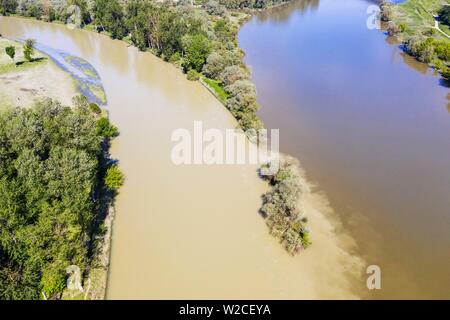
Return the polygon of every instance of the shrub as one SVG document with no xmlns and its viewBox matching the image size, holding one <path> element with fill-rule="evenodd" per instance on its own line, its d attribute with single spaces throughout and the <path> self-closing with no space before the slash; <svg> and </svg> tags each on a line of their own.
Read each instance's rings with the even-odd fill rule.
<svg viewBox="0 0 450 320">
<path fill-rule="evenodd" d="M 389 35 L 390 36 L 394 36 L 400 33 L 401 31 L 400 27 L 396 24 L 394 22 L 390 21 L 387 28 L 387 32 Z"/>
<path fill-rule="evenodd" d="M 66 285 L 65 280 L 65 275 L 64 270 L 53 265 L 49 265 L 44 269 L 40 283 L 41 289 L 48 299 L 53 298 L 55 294 L 62 292 Z"/>
<path fill-rule="evenodd" d="M 228 62 L 225 55 L 218 52 L 213 52 L 207 57 L 206 62 L 206 63 L 203 68 L 203 73 L 210 78 L 217 79 L 219 75 L 224 69 L 227 65 Z"/>
<path fill-rule="evenodd" d="M 101 114 L 101 108 L 95 103 L 90 103 L 89 106 L 90 111 L 98 115 Z"/>
<path fill-rule="evenodd" d="M 380 4 L 381 13 L 380 11 L 380 17 L 381 21 L 388 22 L 392 20 L 393 16 L 392 4 L 388 2 L 384 1 Z"/>
<path fill-rule="evenodd" d="M 224 6 L 223 6 L 216 1 L 215 0 L 211 0 L 206 3 L 203 6 L 208 13 L 208 14 L 213 15 L 224 15 L 226 11 Z"/>
<path fill-rule="evenodd" d="M 32 60 L 32 56 L 34 53 L 35 40 L 33 39 L 29 39 L 25 40 L 25 43 L 23 47 L 23 53 L 26 60 L 30 61 Z"/>
<path fill-rule="evenodd" d="M 439 12 L 439 17 L 440 21 L 445 24 L 449 26 L 450 26 L 450 5 L 445 5 Z"/>
<path fill-rule="evenodd" d="M 226 67 L 217 78 L 226 86 L 228 86 L 239 80 L 249 79 L 249 75 L 247 71 L 241 67 L 240 67 L 236 65 Z"/>
<path fill-rule="evenodd" d="M 105 138 L 109 139 L 112 138 L 117 137 L 119 134 L 118 128 L 113 125 L 112 125 L 108 119 L 104 117 L 102 117 L 96 122 L 97 130 L 98 134 Z"/>
<path fill-rule="evenodd" d="M 199 74 L 196 70 L 192 69 L 187 72 L 187 79 L 190 81 L 194 81 L 199 80 Z"/>
<path fill-rule="evenodd" d="M 15 53 L 15 47 L 13 46 L 7 46 L 5 49 L 6 54 L 14 61 Z"/>
<path fill-rule="evenodd" d="M 17 8 L 18 4 L 16 0 L 0 0 L 0 15 L 5 15 L 5 16 L 12 13 L 15 13 Z"/>
<path fill-rule="evenodd" d="M 444 67 L 441 71 L 441 73 L 442 77 L 446 79 L 446 80 L 450 80 L 450 67 Z"/>
<path fill-rule="evenodd" d="M 183 66 L 185 70 L 195 69 L 197 72 L 201 72 L 202 68 L 205 63 L 206 59 L 209 54 L 211 50 L 211 44 L 209 39 L 204 35 L 199 33 L 192 36 L 188 36 L 183 39 L 183 49 L 185 53 L 184 61 Z"/>
<path fill-rule="evenodd" d="M 170 58 L 169 61 L 172 63 L 176 63 L 180 61 L 181 57 L 179 52 L 175 52 Z"/>
<path fill-rule="evenodd" d="M 124 176 L 122 172 L 120 170 L 117 165 L 111 165 L 107 170 L 105 180 L 105 185 L 111 190 L 117 190 L 123 185 L 124 181 Z"/>
</svg>

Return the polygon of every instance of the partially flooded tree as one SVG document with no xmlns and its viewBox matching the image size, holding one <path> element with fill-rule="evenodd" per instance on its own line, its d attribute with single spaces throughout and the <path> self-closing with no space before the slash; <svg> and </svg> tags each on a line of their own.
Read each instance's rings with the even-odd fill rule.
<svg viewBox="0 0 450 320">
<path fill-rule="evenodd" d="M 307 219 L 301 215 L 301 211 L 299 208 L 299 199 L 306 188 L 301 183 L 301 178 L 298 161 L 290 157 L 281 158 L 279 171 L 273 174 L 267 174 L 261 175 L 264 179 L 268 180 L 271 187 L 270 191 L 263 195 L 263 204 L 260 210 L 262 214 L 265 218 L 271 234 L 278 238 L 288 252 L 294 254 L 308 247 L 311 243 L 309 239 L 309 232 L 305 225 Z M 266 169 L 262 166 L 261 170 Z"/>
</svg>

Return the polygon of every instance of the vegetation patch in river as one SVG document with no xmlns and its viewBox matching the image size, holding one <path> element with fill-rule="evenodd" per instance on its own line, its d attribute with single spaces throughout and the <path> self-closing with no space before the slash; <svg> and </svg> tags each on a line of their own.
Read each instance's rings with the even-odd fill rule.
<svg viewBox="0 0 450 320">
<path fill-rule="evenodd" d="M 100 77 L 94 67 L 90 63 L 83 59 L 69 54 L 61 50 L 51 48 L 37 42 L 36 48 L 46 54 L 61 68 L 70 74 L 76 82 L 76 85 L 81 94 L 87 98 L 89 102 L 98 104 L 99 105 L 106 105 L 107 101 L 103 86 Z"/>
</svg>

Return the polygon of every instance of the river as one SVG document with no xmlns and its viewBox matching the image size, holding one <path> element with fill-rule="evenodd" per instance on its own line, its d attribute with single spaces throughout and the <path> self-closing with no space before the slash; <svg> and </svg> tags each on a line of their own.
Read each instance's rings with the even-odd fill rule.
<svg viewBox="0 0 450 320">
<path fill-rule="evenodd" d="M 429 68 L 402 53 L 398 46 L 381 31 L 369 29 L 366 25 L 369 15 L 366 11 L 373 2 L 362 0 L 299 0 L 259 14 L 244 25 L 239 34 L 239 45 L 246 53 L 245 61 L 252 69 L 261 108 L 259 113 L 268 128 L 280 128 L 281 150 L 298 157 L 306 170 L 308 177 L 324 191 L 358 245 L 358 252 L 368 264 L 379 265 L 382 275 L 381 290 L 361 290 L 362 296 L 368 298 L 450 298 L 450 91 Z"/>
<path fill-rule="evenodd" d="M 202 120 L 204 128 L 233 129 L 237 124 L 228 111 L 198 82 L 189 82 L 180 70 L 148 53 L 141 52 L 123 42 L 86 30 L 72 30 L 63 25 L 46 23 L 27 19 L 0 17 L 0 32 L 3 36 L 15 39 L 35 38 L 39 44 L 85 59 L 94 67 L 101 79 L 106 94 L 111 121 L 119 127 L 120 136 L 114 141 L 111 152 L 125 174 L 125 183 L 116 200 L 107 299 L 211 299 L 218 298 L 241 299 L 262 298 L 266 299 L 333 298 L 356 298 L 356 275 L 362 270 L 358 259 L 347 251 L 348 239 L 340 239 L 334 232 L 337 223 L 325 199 L 316 193 L 309 194 L 304 204 L 310 220 L 312 247 L 295 257 L 289 256 L 269 233 L 258 211 L 261 204 L 261 196 L 268 188 L 258 177 L 256 165 L 175 165 L 170 158 L 172 148 L 171 135 L 174 129 L 185 128 L 192 130 L 195 120 Z"/>
</svg>

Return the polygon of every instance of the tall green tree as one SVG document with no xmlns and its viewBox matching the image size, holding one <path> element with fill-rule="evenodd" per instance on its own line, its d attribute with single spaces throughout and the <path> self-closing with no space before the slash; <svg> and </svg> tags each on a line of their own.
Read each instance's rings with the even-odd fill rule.
<svg viewBox="0 0 450 320">
<path fill-rule="evenodd" d="M 26 60 L 30 61 L 32 60 L 32 56 L 34 53 L 35 40 L 33 39 L 26 39 L 23 48 L 23 53 Z"/>
<path fill-rule="evenodd" d="M 211 50 L 211 43 L 209 39 L 205 36 L 200 33 L 192 36 L 186 36 L 183 40 L 183 49 L 185 53 L 185 58 L 183 66 L 185 70 L 193 69 L 201 73 L 201 71 Z"/>
<path fill-rule="evenodd" d="M 16 12 L 16 10 L 18 6 L 18 2 L 15 0 L 0 0 L 0 14 L 3 15 L 8 15 Z"/>
<path fill-rule="evenodd" d="M 95 24 L 103 30 L 110 32 L 112 37 L 120 39 L 126 36 L 127 32 L 124 21 L 124 16 L 122 8 L 118 0 L 95 0 L 93 7 L 93 12 Z"/>
</svg>

